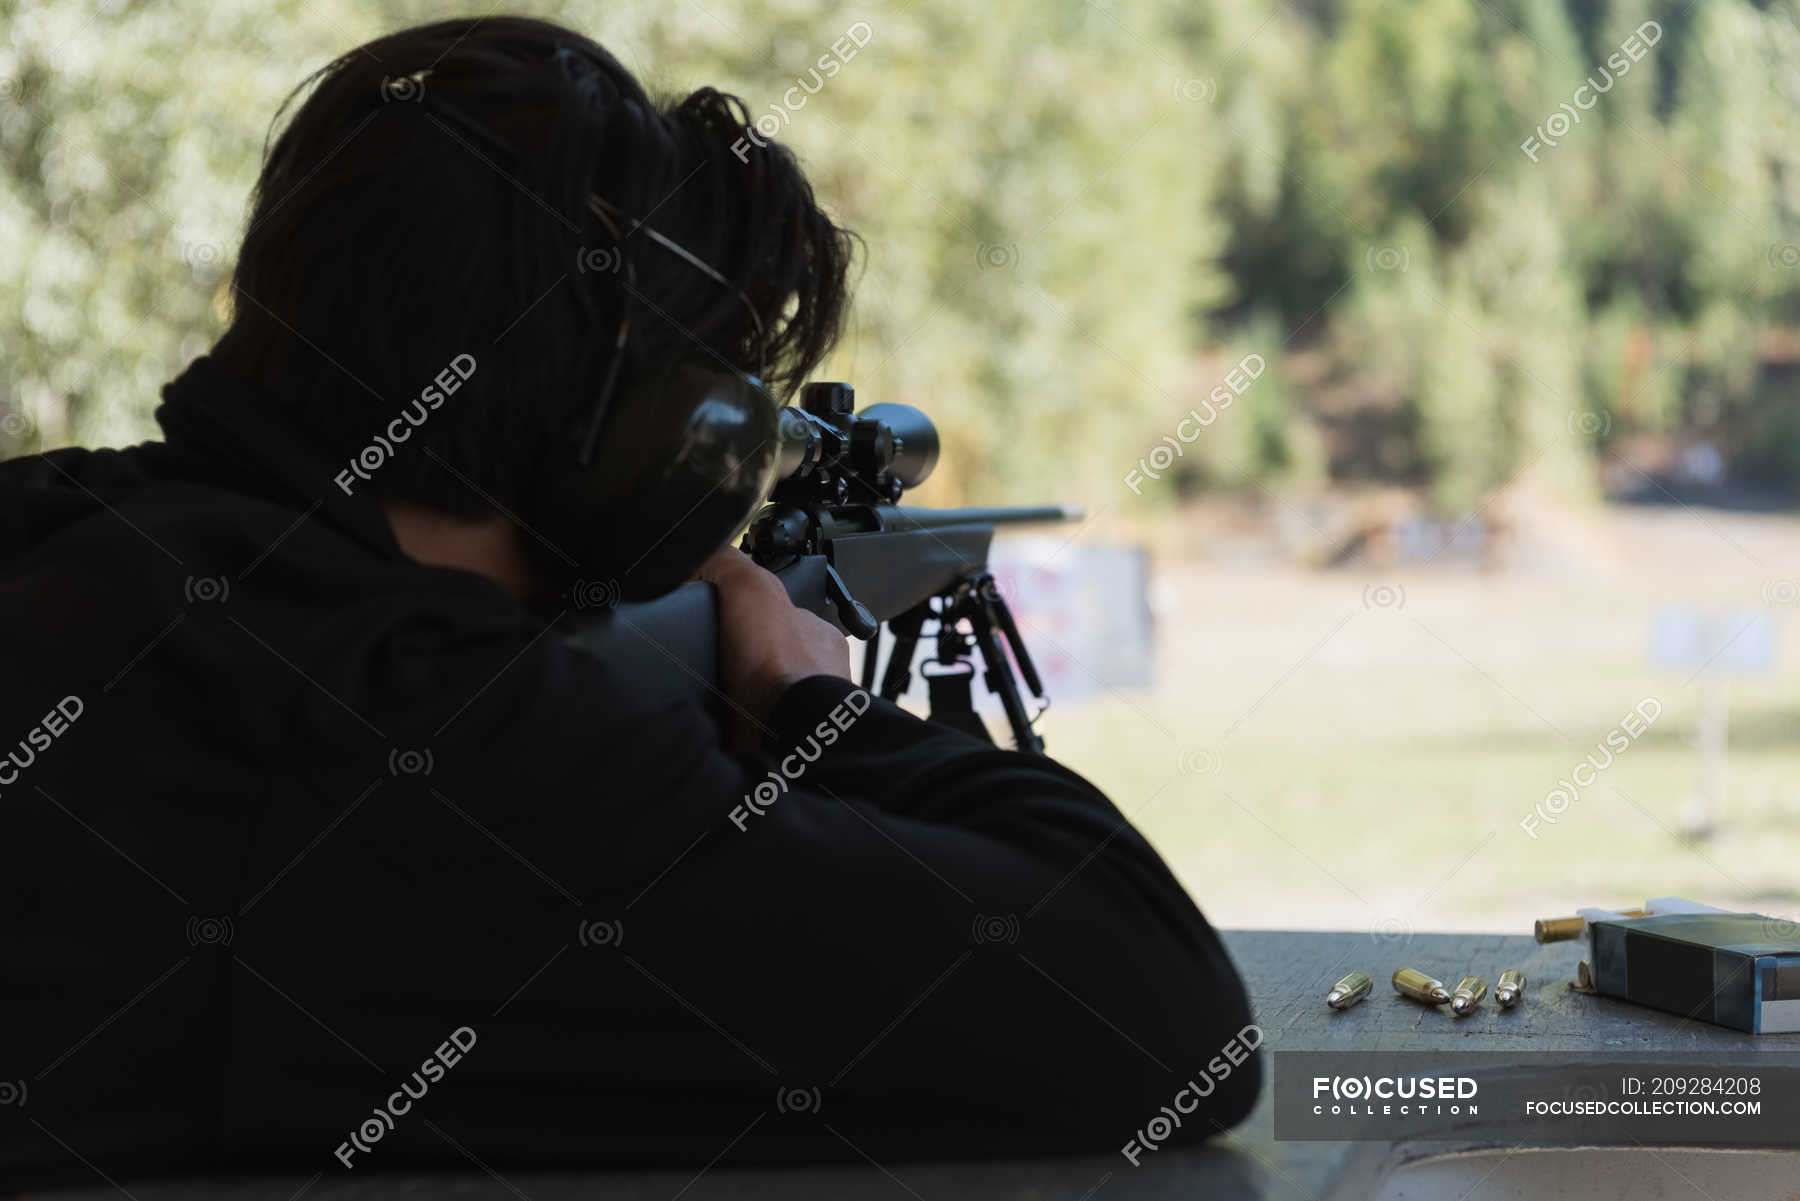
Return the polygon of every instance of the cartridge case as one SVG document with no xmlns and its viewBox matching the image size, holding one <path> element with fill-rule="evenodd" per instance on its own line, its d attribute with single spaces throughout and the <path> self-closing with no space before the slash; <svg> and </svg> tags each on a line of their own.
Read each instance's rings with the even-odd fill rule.
<svg viewBox="0 0 1800 1201">
<path fill-rule="evenodd" d="M 1587 936 L 1590 918 L 1579 916 L 1561 918 L 1539 919 L 1534 924 L 1534 938 L 1540 944 L 1581 939 Z M 1650 916 L 1645 909 L 1623 910 L 1609 916 L 1625 919 L 1633 919 Z"/>
<path fill-rule="evenodd" d="M 1468 975 L 1461 980 L 1451 994 L 1450 1004 L 1453 1012 L 1460 1017 L 1472 1012 L 1487 993 L 1487 982 L 1477 975 Z"/>
<path fill-rule="evenodd" d="M 1565 918 L 1539 919 L 1534 924 L 1534 939 L 1541 944 L 1575 940 L 1580 938 L 1586 925 L 1585 919 L 1578 916 Z"/>
<path fill-rule="evenodd" d="M 1333 986 L 1326 996 L 1327 1005 L 1336 1010 L 1348 1009 L 1372 992 L 1373 980 L 1366 972 L 1356 971 L 1345 976 Z"/>
<path fill-rule="evenodd" d="M 1494 990 L 1494 999 L 1501 1008 L 1509 1008 L 1517 1004 L 1523 997 L 1527 984 L 1526 975 L 1517 969 L 1508 969 L 1503 971 L 1499 977 Z"/>
<path fill-rule="evenodd" d="M 1403 968 L 1396 971 L 1392 978 L 1393 988 L 1402 995 L 1428 1005 L 1442 1004 L 1451 1000 L 1451 995 L 1442 982 L 1414 969 Z"/>
</svg>

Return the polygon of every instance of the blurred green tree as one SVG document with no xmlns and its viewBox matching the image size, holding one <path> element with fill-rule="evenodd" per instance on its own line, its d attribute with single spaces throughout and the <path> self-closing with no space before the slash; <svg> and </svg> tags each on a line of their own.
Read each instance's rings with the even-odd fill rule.
<svg viewBox="0 0 1800 1201">
<path fill-rule="evenodd" d="M 827 370 L 857 384 L 862 399 L 920 403 L 945 427 L 947 459 L 926 500 L 1065 495 L 1124 510 L 1174 498 L 1175 487 L 1133 495 L 1123 476 L 1218 383 L 1214 367 L 1256 352 L 1269 371 L 1190 451 L 1188 486 L 1285 489 L 1331 477 L 1418 483 L 1443 511 L 1464 512 L 1526 469 L 1568 497 L 1593 493 L 1593 455 L 1634 430 L 1710 439 L 1769 479 L 1800 483 L 1800 446 L 1788 411 L 1800 313 L 1800 20 L 1795 0 L 1658 0 L 1644 8 L 1602 0 L 1328 0 L 1310 5 L 1134 0 L 915 0 L 848 11 L 798 0 L 550 2 L 534 10 L 594 34 L 663 94 L 716 83 L 776 119 L 836 214 L 867 237 L 853 330 Z M 421 0 L 0 1 L 0 293 L 9 322 L 0 374 L 0 452 L 148 437 L 159 385 L 214 339 L 229 316 L 228 272 L 269 123 L 290 88 L 331 56 L 394 27 L 444 15 Z M 780 105 L 782 94 L 860 19 L 867 45 L 797 111 Z M 1352 454 L 1341 442 L 1360 412 L 1379 414 L 1377 451 Z M 1561 111 L 1581 116 L 1553 146 L 1521 149 Z M 1607 64 L 1632 37 L 1640 53 L 1623 72 Z M 1565 109 L 1588 80 L 1592 107 Z"/>
</svg>

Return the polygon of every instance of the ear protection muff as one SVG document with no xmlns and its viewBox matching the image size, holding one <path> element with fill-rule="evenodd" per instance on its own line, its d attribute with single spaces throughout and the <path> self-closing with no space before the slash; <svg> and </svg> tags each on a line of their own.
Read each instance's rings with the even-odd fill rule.
<svg viewBox="0 0 1800 1201">
<path fill-rule="evenodd" d="M 578 438 L 572 437 L 561 461 L 547 464 L 538 509 L 541 533 L 576 564 L 562 564 L 575 576 L 602 584 L 608 594 L 629 601 L 653 599 L 688 581 L 705 559 L 740 533 L 764 502 L 773 486 L 778 450 L 777 407 L 753 378 L 688 358 L 636 380 L 614 400 L 595 454 L 583 465 Z"/>
<path fill-rule="evenodd" d="M 559 553 L 564 574 L 597 584 L 622 601 L 658 598 L 688 580 L 703 561 L 746 527 L 773 487 L 779 449 L 778 408 L 755 377 L 705 358 L 691 357 L 634 372 L 622 387 L 632 325 L 639 305 L 631 256 L 623 253 L 620 273 L 627 297 L 607 370 L 593 406 L 548 457 L 535 508 L 539 530 Z M 756 310 L 730 280 L 679 245 L 637 220 L 631 228 L 739 294 L 760 329 Z M 617 210 L 596 195 L 588 205 L 624 249 Z"/>
</svg>

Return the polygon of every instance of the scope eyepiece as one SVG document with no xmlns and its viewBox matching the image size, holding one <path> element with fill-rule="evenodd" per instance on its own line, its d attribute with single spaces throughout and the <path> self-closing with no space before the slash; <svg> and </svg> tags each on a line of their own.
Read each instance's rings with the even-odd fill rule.
<svg viewBox="0 0 1800 1201">
<path fill-rule="evenodd" d="M 777 484 L 806 476 L 827 457 L 825 442 L 836 434 L 835 430 L 802 409 L 783 407 L 778 412 L 778 447 L 775 477 Z"/>
</svg>

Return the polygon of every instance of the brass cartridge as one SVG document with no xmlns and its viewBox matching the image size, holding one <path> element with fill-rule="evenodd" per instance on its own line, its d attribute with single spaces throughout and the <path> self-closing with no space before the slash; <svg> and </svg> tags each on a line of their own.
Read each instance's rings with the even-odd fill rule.
<svg viewBox="0 0 1800 1201">
<path fill-rule="evenodd" d="M 1526 975 L 1517 969 L 1507 969 L 1502 972 L 1494 989 L 1494 999 L 1501 1008 L 1510 1008 L 1517 1004 L 1523 997 L 1527 984 Z"/>
<path fill-rule="evenodd" d="M 1348 1009 L 1366 996 L 1372 991 L 1373 983 L 1372 979 L 1367 973 L 1356 971 L 1347 975 L 1334 985 L 1325 998 L 1327 1003 L 1334 1010 Z"/>
<path fill-rule="evenodd" d="M 1392 978 L 1393 988 L 1402 995 L 1428 1005 L 1443 1004 L 1451 999 L 1451 995 L 1442 982 L 1414 969 L 1403 968 L 1396 971 Z"/>
<path fill-rule="evenodd" d="M 1534 924 L 1534 938 L 1540 944 L 1575 940 L 1580 938 L 1585 927 L 1585 919 L 1578 917 L 1539 919 Z"/>
<path fill-rule="evenodd" d="M 1487 984 L 1483 978 L 1470 974 L 1461 980 L 1452 994 L 1450 1003 L 1453 1012 L 1460 1017 L 1472 1012 L 1487 993 Z"/>
<path fill-rule="evenodd" d="M 1541 944 L 1582 939 L 1586 933 L 1588 923 L 1586 918 L 1576 916 L 1563 918 L 1539 919 L 1534 923 L 1534 939 Z M 1640 909 L 1618 911 L 1617 917 L 1632 919 L 1650 916 L 1647 911 Z"/>
</svg>

